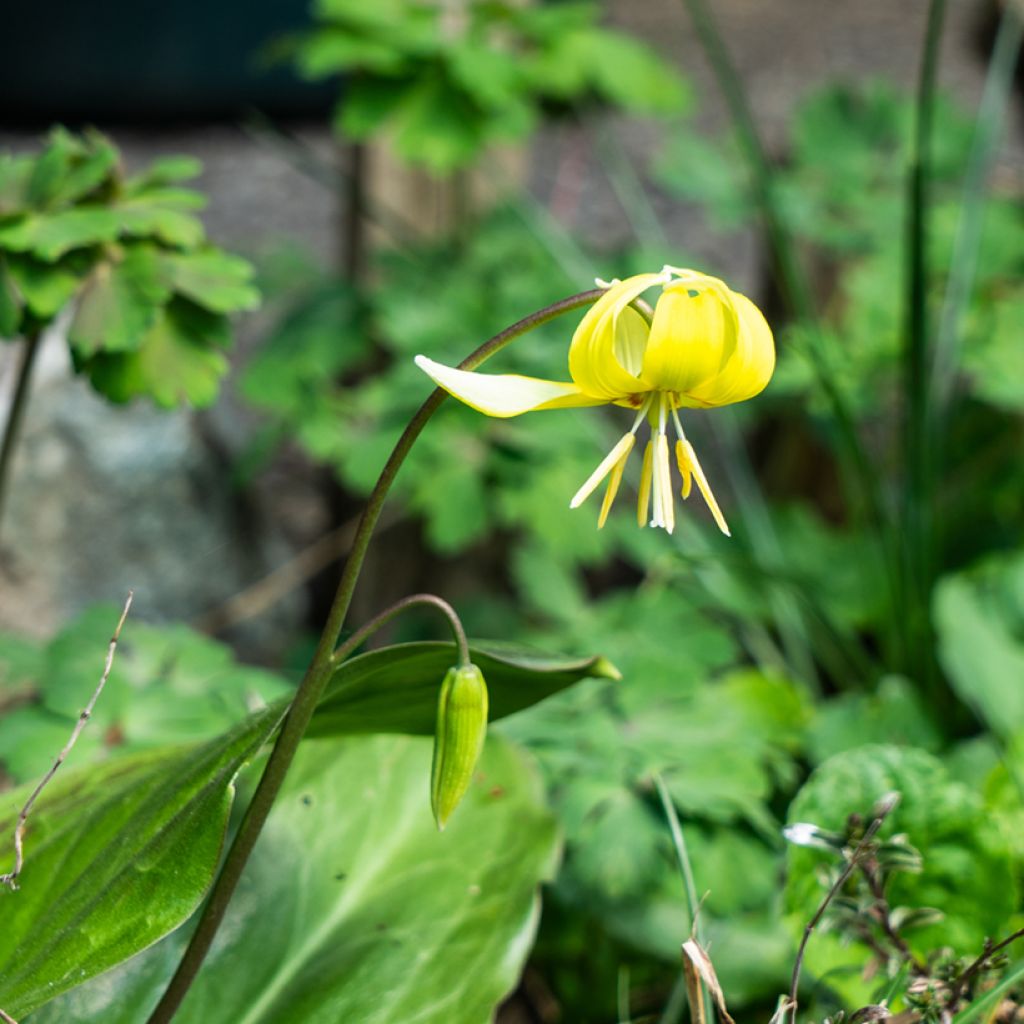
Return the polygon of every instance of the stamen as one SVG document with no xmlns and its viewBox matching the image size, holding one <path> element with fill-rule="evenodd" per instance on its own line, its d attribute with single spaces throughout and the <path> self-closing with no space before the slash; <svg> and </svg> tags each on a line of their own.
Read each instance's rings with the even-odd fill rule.
<svg viewBox="0 0 1024 1024">
<path fill-rule="evenodd" d="M 671 409 L 673 419 L 678 439 L 675 446 L 677 465 L 682 478 L 681 494 L 684 500 L 688 498 L 692 489 L 692 467 L 685 451 L 686 437 L 678 413 L 673 402 Z"/>
<path fill-rule="evenodd" d="M 623 436 L 593 472 L 571 500 L 570 505 L 571 510 L 579 507 L 613 469 L 621 463 L 623 468 L 627 458 L 635 443 L 635 433 L 631 431 Z"/>
<path fill-rule="evenodd" d="M 667 438 L 664 433 L 659 433 L 656 440 L 654 477 L 655 481 L 655 497 L 656 514 L 660 505 L 660 523 L 651 525 L 661 525 L 670 535 L 674 530 L 674 505 L 670 473 L 669 455 Z"/>
<path fill-rule="evenodd" d="M 683 447 L 685 456 L 701 493 L 711 512 L 719 529 L 727 536 L 731 536 L 729 528 L 702 469 L 692 446 L 687 440 L 683 439 L 681 443 Z"/>
<path fill-rule="evenodd" d="M 638 493 L 637 520 L 639 526 L 644 527 L 647 523 L 648 512 L 650 503 L 652 476 L 653 443 L 648 441 L 644 455 L 642 467 L 640 484 Z"/>
</svg>

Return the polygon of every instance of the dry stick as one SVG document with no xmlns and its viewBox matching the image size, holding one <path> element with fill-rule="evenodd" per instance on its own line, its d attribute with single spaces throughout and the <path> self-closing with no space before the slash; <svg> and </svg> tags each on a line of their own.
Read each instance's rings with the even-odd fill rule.
<svg viewBox="0 0 1024 1024">
<path fill-rule="evenodd" d="M 985 948 L 983 952 L 975 961 L 970 964 L 955 982 L 950 993 L 947 1008 L 953 1010 L 967 984 L 995 954 L 1024 936 L 1024 927 L 997 943 L 991 946 L 990 940 L 986 940 Z"/>
<path fill-rule="evenodd" d="M 129 591 L 123 610 L 109 644 L 103 671 L 99 683 L 88 704 L 81 713 L 69 739 L 52 766 L 36 787 L 20 812 L 14 834 L 15 863 L 12 871 L 6 874 L 0 875 L 0 884 L 6 884 L 12 891 L 18 889 L 17 880 L 23 868 L 23 836 L 28 816 L 41 792 L 54 776 L 67 757 L 91 716 L 94 707 L 108 680 L 121 630 L 129 612 L 133 598 L 133 592 Z"/>
<path fill-rule="evenodd" d="M 805 927 L 794 964 L 790 988 L 791 1020 L 795 1023 L 798 1003 L 797 993 L 805 950 L 812 933 L 832 901 L 857 868 L 861 856 L 878 831 L 887 816 L 895 805 L 895 800 L 889 800 L 877 813 L 849 858 L 847 865 L 828 892 L 811 919 Z"/>
</svg>

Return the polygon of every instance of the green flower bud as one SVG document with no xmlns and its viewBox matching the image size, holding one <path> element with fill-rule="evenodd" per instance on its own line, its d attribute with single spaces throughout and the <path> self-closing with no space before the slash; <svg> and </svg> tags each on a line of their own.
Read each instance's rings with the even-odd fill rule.
<svg viewBox="0 0 1024 1024">
<path fill-rule="evenodd" d="M 488 695 L 483 675 L 475 665 L 451 668 L 443 681 L 440 691 L 431 780 L 431 805 L 439 830 L 443 830 L 448 819 L 467 791 L 484 744 L 488 714 Z"/>
</svg>

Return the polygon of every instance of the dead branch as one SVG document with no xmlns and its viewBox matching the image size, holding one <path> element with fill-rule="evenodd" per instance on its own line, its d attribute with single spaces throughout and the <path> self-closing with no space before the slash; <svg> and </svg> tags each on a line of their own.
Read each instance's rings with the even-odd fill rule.
<svg viewBox="0 0 1024 1024">
<path fill-rule="evenodd" d="M 23 838 L 28 817 L 38 797 L 66 759 L 91 716 L 96 703 L 108 680 L 121 630 L 128 615 L 133 599 L 133 592 L 129 591 L 121 615 L 109 644 L 106 658 L 100 680 L 88 704 L 80 714 L 69 739 L 52 766 L 33 791 L 20 812 L 15 829 L 14 840 L 15 859 L 13 870 L 0 876 L 0 884 L 5 884 L 13 891 L 18 889 L 17 880 L 23 868 Z M 4 1022 L 11 1021 L 7 1014 L 2 1014 Z"/>
</svg>

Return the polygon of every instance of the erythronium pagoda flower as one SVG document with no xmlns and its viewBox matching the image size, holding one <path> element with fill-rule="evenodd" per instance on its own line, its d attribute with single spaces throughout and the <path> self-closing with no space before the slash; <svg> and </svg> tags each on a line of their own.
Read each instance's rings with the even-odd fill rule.
<svg viewBox="0 0 1024 1024">
<path fill-rule="evenodd" d="M 416 363 L 441 387 L 469 406 L 493 417 L 510 417 L 536 410 L 613 404 L 635 411 L 632 425 L 571 500 L 570 507 L 576 508 L 609 478 L 597 525 L 602 528 L 617 492 L 639 429 L 646 418 L 652 431 L 643 458 L 638 503 L 638 523 L 673 531 L 675 519 L 668 436 L 669 423 L 675 429 L 675 458 L 682 481 L 682 497 L 687 498 L 695 481 L 722 533 L 730 532 L 682 424 L 678 409 L 717 407 L 742 401 L 762 392 L 771 377 L 775 360 L 772 333 L 762 314 L 748 298 L 729 289 L 722 281 L 693 270 L 666 267 L 659 273 L 642 274 L 611 283 L 582 319 L 571 341 L 568 360 L 571 383 L 514 375 L 496 375 L 458 370 L 417 355 Z M 658 285 L 662 290 L 650 321 L 633 305 L 645 291 Z"/>
</svg>

